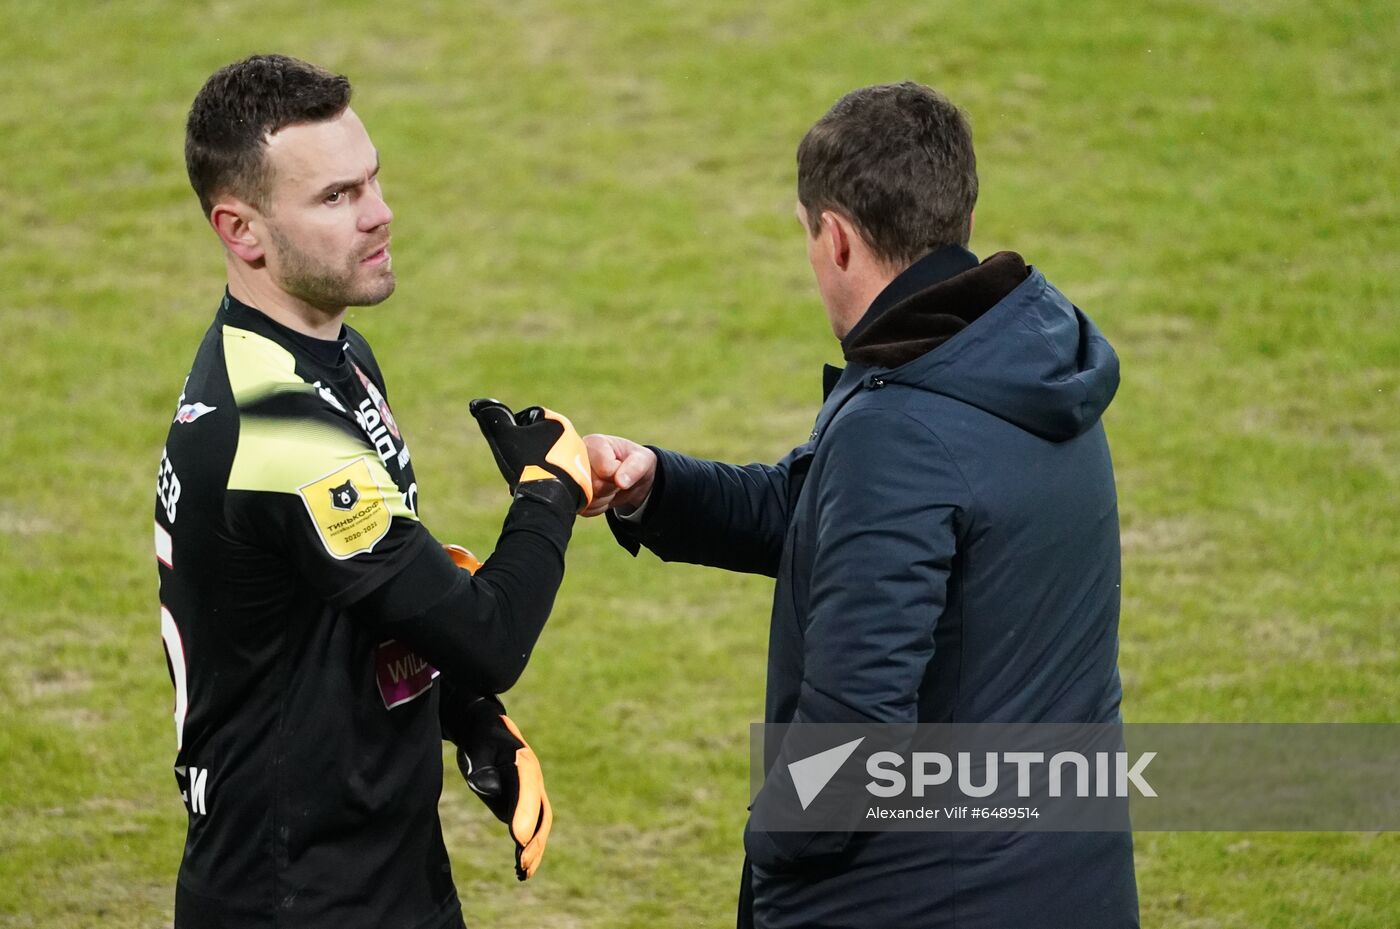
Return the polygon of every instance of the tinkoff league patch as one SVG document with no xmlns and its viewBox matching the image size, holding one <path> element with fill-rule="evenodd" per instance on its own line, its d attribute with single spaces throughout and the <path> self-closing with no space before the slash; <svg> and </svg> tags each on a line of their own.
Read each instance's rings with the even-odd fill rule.
<svg viewBox="0 0 1400 929">
<path fill-rule="evenodd" d="M 392 518 L 389 508 L 365 458 L 361 457 L 343 468 L 298 488 L 313 523 L 328 552 L 337 559 L 343 560 L 371 550 L 388 533 Z"/>
</svg>

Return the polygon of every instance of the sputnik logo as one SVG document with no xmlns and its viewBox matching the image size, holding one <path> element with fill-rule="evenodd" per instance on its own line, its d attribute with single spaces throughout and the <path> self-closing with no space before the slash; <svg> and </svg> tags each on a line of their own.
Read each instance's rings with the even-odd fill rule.
<svg viewBox="0 0 1400 929">
<path fill-rule="evenodd" d="M 803 810 L 807 809 L 863 741 L 862 737 L 791 763 L 788 768 Z"/>
</svg>

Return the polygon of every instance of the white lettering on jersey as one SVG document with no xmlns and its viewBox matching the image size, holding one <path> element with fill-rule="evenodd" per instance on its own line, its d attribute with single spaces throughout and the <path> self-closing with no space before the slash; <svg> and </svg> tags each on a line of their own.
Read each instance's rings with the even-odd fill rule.
<svg viewBox="0 0 1400 929">
<path fill-rule="evenodd" d="M 382 419 L 393 437 L 401 440 L 401 435 L 394 417 L 384 397 L 373 382 L 356 364 L 355 370 L 363 386 L 378 410 Z"/>
<path fill-rule="evenodd" d="M 427 662 L 411 651 L 388 663 L 388 670 L 392 682 L 398 683 L 418 674 L 429 666 Z"/>
<path fill-rule="evenodd" d="M 416 482 L 412 482 L 407 492 L 403 494 L 405 506 L 417 516 L 418 488 Z"/>
<path fill-rule="evenodd" d="M 167 452 L 164 449 L 158 474 L 157 494 L 158 500 L 164 508 L 168 521 L 173 525 L 176 520 L 177 504 L 179 499 L 181 487 L 180 482 L 169 459 Z"/>
<path fill-rule="evenodd" d="M 177 750 L 183 747 L 183 730 L 188 708 L 187 666 L 182 639 L 174 618 L 169 610 L 162 604 L 161 611 L 161 635 L 168 659 L 175 692 L 175 703 L 173 715 L 177 738 Z"/>
<path fill-rule="evenodd" d="M 403 439 L 387 401 L 378 388 L 359 366 L 355 365 L 355 371 L 373 405 L 373 411 L 367 410 L 367 404 L 362 403 L 356 414 L 366 432 L 375 444 L 383 462 L 387 465 L 395 453 L 395 442 L 399 442 L 400 448 L 397 452 L 397 462 L 400 472 L 406 468 L 410 460 L 410 454 L 406 443 Z M 382 437 L 382 429 L 387 429 L 388 437 Z"/>
<path fill-rule="evenodd" d="M 364 399 L 355 413 L 355 418 L 374 446 L 382 462 L 387 464 L 398 455 L 398 451 L 390 434 L 372 400 Z"/>
<path fill-rule="evenodd" d="M 158 522 L 154 522 L 154 541 L 156 556 L 160 562 L 169 568 L 173 568 L 173 540 L 171 534 Z"/>
<path fill-rule="evenodd" d="M 190 811 L 195 814 L 207 814 L 207 783 L 209 770 L 191 765 L 189 769 L 189 779 L 188 802 Z"/>
</svg>

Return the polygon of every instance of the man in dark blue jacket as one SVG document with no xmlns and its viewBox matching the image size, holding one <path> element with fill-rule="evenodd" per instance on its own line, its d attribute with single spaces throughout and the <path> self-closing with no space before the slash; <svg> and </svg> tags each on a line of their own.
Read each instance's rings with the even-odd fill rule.
<svg viewBox="0 0 1400 929">
<path fill-rule="evenodd" d="M 1117 356 L 1093 323 L 1019 255 L 1003 251 L 981 262 L 967 249 L 978 185 L 970 131 L 962 112 L 928 87 L 906 83 L 863 88 L 845 96 L 809 131 L 798 149 L 798 208 L 821 297 L 848 364 L 826 372 L 826 396 L 809 439 L 775 465 L 730 466 L 603 435 L 587 438 L 595 477 L 594 514 L 606 510 L 616 536 L 634 555 L 643 545 L 662 558 L 776 577 L 765 706 L 767 723 L 1110 723 L 1119 721 L 1118 637 L 1120 546 L 1114 477 L 1101 417 L 1119 383 Z M 1117 929 L 1139 925 L 1131 840 L 1128 833 L 1019 833 L 855 832 L 804 846 L 749 828 L 740 926 L 1001 929 Z"/>
</svg>

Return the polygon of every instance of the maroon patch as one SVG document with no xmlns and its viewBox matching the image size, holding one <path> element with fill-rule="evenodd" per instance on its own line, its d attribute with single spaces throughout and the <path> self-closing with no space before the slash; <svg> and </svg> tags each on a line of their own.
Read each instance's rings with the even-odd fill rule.
<svg viewBox="0 0 1400 929">
<path fill-rule="evenodd" d="M 439 672 L 405 645 L 394 640 L 388 640 L 377 646 L 374 657 L 377 681 L 385 707 L 391 709 L 416 698 L 431 687 Z"/>
</svg>

